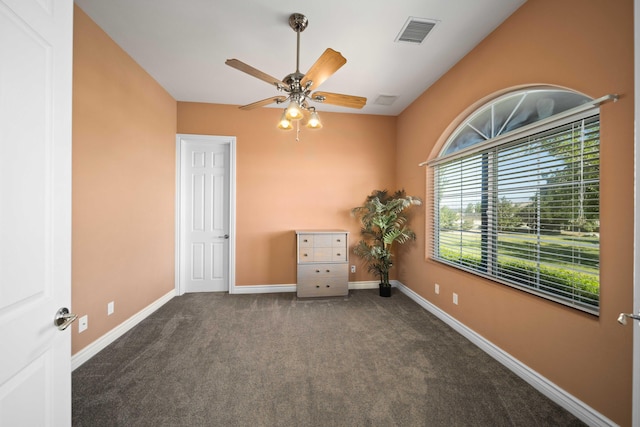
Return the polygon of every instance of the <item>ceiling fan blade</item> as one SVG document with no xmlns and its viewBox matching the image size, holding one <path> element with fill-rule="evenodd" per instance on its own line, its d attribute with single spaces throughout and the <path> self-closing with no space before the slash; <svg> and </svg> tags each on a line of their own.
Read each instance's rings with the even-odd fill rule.
<svg viewBox="0 0 640 427">
<path fill-rule="evenodd" d="M 225 64 L 240 71 L 244 72 L 252 76 L 264 81 L 277 87 L 280 87 L 288 89 L 289 87 L 286 83 L 255 68 L 236 59 L 229 59 L 225 61 Z"/>
<path fill-rule="evenodd" d="M 322 83 L 347 62 L 347 60 L 338 52 L 328 47 L 324 52 L 311 67 L 301 80 L 301 85 L 304 89 L 308 81 L 312 81 L 312 86 L 315 88 L 319 87 Z"/>
<path fill-rule="evenodd" d="M 366 103 L 367 99 L 363 97 L 354 96 L 341 94 L 325 92 L 314 92 L 312 95 L 312 99 L 317 102 L 352 108 L 360 109 L 364 107 Z"/>
<path fill-rule="evenodd" d="M 273 97 L 265 99 L 246 105 L 239 107 L 240 109 L 245 110 L 249 110 L 264 106 L 275 102 L 276 103 L 282 103 L 286 101 L 287 97 L 285 96 L 275 96 L 277 97 Z"/>
</svg>

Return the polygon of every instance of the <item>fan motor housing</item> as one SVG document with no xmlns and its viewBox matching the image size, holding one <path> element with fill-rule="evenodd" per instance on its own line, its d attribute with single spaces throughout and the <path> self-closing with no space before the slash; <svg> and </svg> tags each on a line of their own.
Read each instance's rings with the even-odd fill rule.
<svg viewBox="0 0 640 427">
<path fill-rule="evenodd" d="M 293 88 L 294 87 L 292 86 L 299 85 L 300 80 L 304 77 L 304 74 L 297 72 L 295 72 L 288 75 L 283 78 L 283 82 Z"/>
</svg>

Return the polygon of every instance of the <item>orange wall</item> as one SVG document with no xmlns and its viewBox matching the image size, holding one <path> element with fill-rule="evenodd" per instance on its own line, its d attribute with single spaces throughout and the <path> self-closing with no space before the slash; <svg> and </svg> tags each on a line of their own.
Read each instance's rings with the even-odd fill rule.
<svg viewBox="0 0 640 427">
<path fill-rule="evenodd" d="M 375 189 L 395 189 L 395 155 L 396 117 L 351 114 L 319 113 L 324 126 L 321 130 L 301 130 L 299 143 L 295 139 L 295 130 L 283 131 L 275 128 L 282 110 L 270 108 L 242 111 L 235 106 L 178 102 L 178 132 L 188 134 L 228 135 L 237 137 L 236 198 L 236 285 L 271 285 L 296 283 L 295 230 L 336 228 L 350 230 L 351 247 L 358 237 L 359 225 L 350 215 L 351 208 L 357 206 Z M 359 267 L 356 274 L 350 274 L 350 280 L 374 280 Z M 360 261 L 351 255 L 351 263 L 361 267 Z"/>
<path fill-rule="evenodd" d="M 74 325 L 72 351 L 77 352 L 174 288 L 174 216 L 176 101 L 163 89 L 120 48 L 80 9 L 76 6 L 74 22 L 73 111 L 73 166 L 72 289 L 73 309 L 76 314 L 89 316 L 88 329 L 79 335 Z M 115 313 L 107 318 L 107 303 L 115 301 Z"/>
<path fill-rule="evenodd" d="M 629 0 L 610 1 L 598 0 L 529 0 L 506 21 L 400 115 L 398 122 L 397 182 L 413 194 L 426 194 L 425 169 L 417 166 L 418 161 L 434 158 L 448 133 L 447 128 L 461 119 L 462 113 L 470 106 L 507 88 L 539 83 L 567 87 L 595 98 L 614 93 L 622 95 L 618 102 L 604 105 L 601 109 L 601 310 L 598 318 L 462 272 L 425 258 L 425 248 L 429 243 L 428 217 L 420 216 L 414 224 L 420 236 L 417 247 L 401 252 L 399 280 L 440 308 L 576 397 L 621 425 L 631 425 L 632 327 L 620 327 L 616 320 L 618 313 L 632 311 L 633 276 L 633 159 L 634 155 L 633 114 L 633 2 Z M 459 306 L 452 305 L 452 292 L 459 293 Z M 434 293 L 434 283 L 440 284 L 440 295 Z"/>
</svg>

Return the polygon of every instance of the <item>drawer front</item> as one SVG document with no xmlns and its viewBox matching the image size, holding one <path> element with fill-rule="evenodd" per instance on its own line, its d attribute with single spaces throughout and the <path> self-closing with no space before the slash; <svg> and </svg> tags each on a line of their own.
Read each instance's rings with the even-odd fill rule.
<svg viewBox="0 0 640 427">
<path fill-rule="evenodd" d="M 314 238 L 315 236 L 311 234 L 300 234 L 299 237 L 299 247 L 302 248 L 306 248 L 313 247 L 314 243 Z"/>
<path fill-rule="evenodd" d="M 348 284 L 341 283 L 322 282 L 324 283 L 310 284 L 297 284 L 297 296 L 303 298 L 307 297 L 338 296 L 344 296 L 348 295 Z"/>
<path fill-rule="evenodd" d="M 346 248 L 333 248 L 332 258 L 331 261 L 336 262 L 346 262 L 347 260 L 347 253 Z"/>
<path fill-rule="evenodd" d="M 302 248 L 301 246 L 300 251 L 298 258 L 300 263 L 310 263 L 314 262 L 314 249 L 312 248 Z"/>
<path fill-rule="evenodd" d="M 346 254 L 344 249 L 337 249 L 329 247 L 323 247 L 319 248 L 301 248 L 299 257 L 300 263 L 321 262 L 331 262 L 346 261 Z"/>
<path fill-rule="evenodd" d="M 333 234 L 331 235 L 332 243 L 332 247 L 337 248 L 346 248 L 347 246 L 347 235 L 345 234 Z"/>
<path fill-rule="evenodd" d="M 338 278 L 344 282 L 348 282 L 348 264 L 319 264 L 317 265 L 300 265 L 298 268 L 298 283 L 316 280 L 323 280 L 329 278 Z"/>
</svg>

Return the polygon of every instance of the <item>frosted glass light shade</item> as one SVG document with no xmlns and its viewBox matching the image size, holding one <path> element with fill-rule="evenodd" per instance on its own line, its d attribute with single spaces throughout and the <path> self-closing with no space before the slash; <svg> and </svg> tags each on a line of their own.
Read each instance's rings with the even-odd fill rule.
<svg viewBox="0 0 640 427">
<path fill-rule="evenodd" d="M 302 118 L 303 114 L 301 109 L 297 104 L 296 102 L 292 101 L 286 109 L 285 111 L 286 117 L 289 120 L 298 120 Z"/>
<path fill-rule="evenodd" d="M 322 128 L 322 124 L 316 111 L 312 111 L 309 119 L 306 126 L 309 128 L 313 129 L 317 129 Z"/>
<path fill-rule="evenodd" d="M 293 128 L 291 122 L 286 116 L 286 109 L 282 114 L 279 122 L 277 127 L 280 129 L 285 130 L 290 130 Z"/>
</svg>

